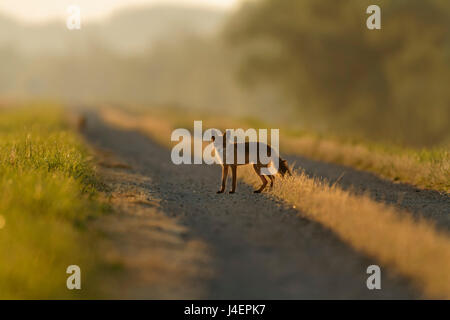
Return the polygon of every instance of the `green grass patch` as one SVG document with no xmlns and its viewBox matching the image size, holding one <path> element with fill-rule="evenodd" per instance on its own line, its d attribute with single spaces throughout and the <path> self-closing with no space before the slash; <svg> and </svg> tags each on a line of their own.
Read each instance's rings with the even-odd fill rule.
<svg viewBox="0 0 450 320">
<path fill-rule="evenodd" d="M 102 264 L 96 255 L 95 240 L 84 228 L 88 219 L 100 215 L 106 208 L 95 200 L 96 190 L 99 185 L 86 150 L 78 137 L 66 125 L 62 110 L 57 107 L 40 107 L 34 106 L 29 108 L 9 109 L 0 111 L 0 262 L 0 299 L 25 299 L 74 298 L 95 297 L 99 292 L 95 287 L 96 274 L 101 272 Z M 66 285 L 66 268 L 73 264 L 80 266 L 82 275 L 82 290 L 67 290 Z"/>
</svg>

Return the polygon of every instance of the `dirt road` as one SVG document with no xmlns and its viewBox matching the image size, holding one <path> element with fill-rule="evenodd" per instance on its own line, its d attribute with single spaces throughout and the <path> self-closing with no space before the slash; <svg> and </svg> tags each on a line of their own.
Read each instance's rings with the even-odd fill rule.
<svg viewBox="0 0 450 320">
<path fill-rule="evenodd" d="M 199 241 L 208 247 L 208 263 L 213 275 L 207 277 L 197 276 L 179 285 L 178 292 L 184 292 L 183 298 L 232 299 L 298 299 L 337 298 L 376 299 L 419 298 L 418 294 L 406 280 L 394 274 L 382 266 L 382 290 L 368 290 L 366 286 L 366 268 L 375 262 L 355 251 L 340 241 L 333 233 L 314 222 L 301 218 L 296 210 L 287 207 L 266 195 L 255 195 L 248 186 L 240 183 L 236 195 L 216 194 L 220 179 L 220 166 L 190 165 L 175 166 L 170 159 L 170 151 L 159 146 L 137 132 L 121 130 L 104 125 L 94 114 L 89 114 L 85 136 L 92 145 L 105 150 L 109 150 L 128 163 L 132 169 L 125 169 L 129 174 L 144 177 L 146 182 L 139 182 L 140 187 L 149 198 L 159 198 L 159 208 L 168 218 L 173 218 L 187 230 L 182 235 L 183 241 Z M 145 258 L 158 248 L 158 243 L 148 240 L 151 245 L 145 246 L 146 240 L 145 233 L 141 232 L 146 226 L 133 223 L 129 230 L 122 230 L 121 236 L 132 239 L 139 234 L 134 240 L 143 249 L 134 253 Z M 140 284 L 140 294 L 127 295 L 140 298 L 153 297 L 151 284 L 146 288 L 146 282 Z M 136 217 L 125 215 L 120 218 L 123 224 Z M 195 285 L 197 289 L 190 291 L 186 286 Z M 178 257 L 174 256 L 166 259 L 175 261 Z M 123 184 L 133 184 L 133 181 L 124 181 Z M 141 268 L 149 267 L 142 261 Z M 114 231 L 110 236 L 114 239 Z M 180 297 L 174 293 L 172 297 Z"/>
</svg>

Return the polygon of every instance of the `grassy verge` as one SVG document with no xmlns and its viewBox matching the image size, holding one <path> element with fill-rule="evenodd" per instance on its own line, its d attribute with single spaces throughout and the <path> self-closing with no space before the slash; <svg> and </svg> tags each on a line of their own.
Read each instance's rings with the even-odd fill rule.
<svg viewBox="0 0 450 320">
<path fill-rule="evenodd" d="M 84 229 L 86 221 L 91 217 L 98 215 L 105 209 L 94 200 L 97 183 L 93 169 L 88 160 L 87 153 L 79 139 L 66 127 L 62 111 L 56 107 L 44 107 L 34 106 L 33 108 L 3 109 L 0 113 L 0 262 L 0 299 L 28 299 L 73 298 L 94 297 L 97 293 L 94 284 L 95 273 L 99 271 L 100 263 L 96 257 L 95 246 L 91 244 L 92 238 Z M 66 287 L 66 267 L 74 264 L 80 266 L 82 277 L 82 290 L 69 291 Z"/>
<path fill-rule="evenodd" d="M 306 132 L 295 131 L 288 128 L 281 128 L 280 146 L 283 153 L 300 155 L 316 160 L 340 164 L 363 170 L 369 171 L 389 180 L 411 184 L 421 188 L 433 189 L 445 193 L 450 193 L 450 149 L 445 147 L 432 149 L 417 150 L 378 144 L 365 141 L 356 141 L 340 139 L 336 137 L 326 137 Z M 142 128 L 150 126 L 157 127 L 166 132 L 171 131 L 175 128 L 192 128 L 194 120 L 202 120 L 205 128 L 216 128 L 220 129 L 235 128 L 273 128 L 270 124 L 248 118 L 242 119 L 233 119 L 198 113 L 191 113 L 160 110 L 152 110 L 152 116 L 148 116 L 150 112 L 138 109 L 135 113 L 139 115 Z M 125 117 L 124 113 L 119 111 L 108 111 L 108 115 L 111 119 Z M 170 126 L 158 120 L 166 119 Z"/>
<path fill-rule="evenodd" d="M 447 234 L 437 231 L 429 222 L 422 220 L 414 221 L 408 213 L 374 201 L 367 196 L 357 196 L 336 186 L 331 187 L 324 181 L 309 178 L 305 175 L 297 172 L 294 176 L 276 184 L 271 193 L 298 209 L 300 214 L 327 227 L 335 233 L 344 241 L 356 249 L 373 258 L 381 264 L 392 268 L 413 280 L 416 285 L 427 297 L 438 298 L 450 298 L 450 283 L 447 272 L 450 268 L 450 239 Z M 115 125 L 131 129 L 138 129 L 147 133 L 154 139 L 166 147 L 170 146 L 169 138 L 172 128 L 179 125 L 173 118 L 156 115 L 138 118 L 113 111 L 103 113 L 106 120 Z M 251 169 L 247 170 L 239 167 L 239 174 L 246 183 L 259 186 L 260 182 L 258 178 Z M 211 126 L 221 128 L 222 119 L 218 124 Z"/>
<path fill-rule="evenodd" d="M 304 134 L 299 136 L 288 136 L 288 138 L 283 140 L 282 148 L 287 152 L 306 156 L 312 159 L 329 162 L 337 163 L 355 168 L 372 172 L 384 178 L 392 180 L 411 184 L 421 188 L 433 189 L 441 192 L 450 193 L 450 153 L 448 149 L 444 148 L 428 150 L 429 149 L 416 150 L 357 142 L 342 142 L 337 139 L 332 139 L 320 137 L 309 134 Z"/>
</svg>

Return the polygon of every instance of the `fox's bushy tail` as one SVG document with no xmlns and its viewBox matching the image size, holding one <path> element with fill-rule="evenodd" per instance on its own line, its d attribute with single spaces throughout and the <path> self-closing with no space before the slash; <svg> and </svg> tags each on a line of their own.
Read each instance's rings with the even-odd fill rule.
<svg viewBox="0 0 450 320">
<path fill-rule="evenodd" d="M 279 172 L 283 178 L 287 173 L 290 176 L 292 176 L 292 174 L 289 168 L 287 161 L 282 159 L 283 158 L 279 158 Z"/>
</svg>

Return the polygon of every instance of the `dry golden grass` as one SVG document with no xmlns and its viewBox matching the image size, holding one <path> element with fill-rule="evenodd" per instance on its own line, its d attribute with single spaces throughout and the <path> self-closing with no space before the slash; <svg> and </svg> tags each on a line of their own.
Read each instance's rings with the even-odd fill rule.
<svg viewBox="0 0 450 320">
<path fill-rule="evenodd" d="M 400 211 L 390 206 L 373 201 L 367 196 L 357 196 L 336 186 L 330 186 L 327 182 L 308 178 L 304 173 L 294 173 L 293 177 L 285 178 L 282 183 L 278 180 L 271 193 L 298 209 L 302 216 L 320 223 L 334 232 L 344 241 L 357 250 L 373 258 L 387 267 L 391 267 L 401 274 L 410 278 L 427 297 L 450 299 L 450 239 L 448 235 L 437 231 L 431 223 L 423 220 L 416 221 L 406 212 Z M 134 117 L 114 111 L 105 111 L 103 114 L 106 120 L 115 125 L 145 132 L 164 146 L 170 146 L 169 136 L 174 125 L 171 119 L 156 116 Z M 312 154 L 319 151 L 326 154 L 327 150 L 335 156 L 347 149 L 337 150 L 338 146 L 324 143 L 318 148 L 314 141 L 298 140 L 297 148 Z M 239 176 L 248 184 L 259 186 L 260 180 L 249 167 L 239 167 Z M 360 157 L 373 157 L 365 149 L 356 148 L 347 150 L 351 155 L 341 161 L 354 161 L 355 153 Z M 414 172 L 414 164 L 404 160 L 397 165 Z M 218 120 L 216 127 L 221 128 L 225 120 Z M 384 163 L 382 159 L 373 158 L 368 161 L 380 161 Z M 332 157 L 326 160 L 332 161 Z"/>
<path fill-rule="evenodd" d="M 301 212 L 303 216 L 320 223 L 333 231 L 344 241 L 356 249 L 374 258 L 382 264 L 393 267 L 400 273 L 413 279 L 415 283 L 428 297 L 439 298 L 450 298 L 450 279 L 448 271 L 450 267 L 450 237 L 446 234 L 438 232 L 428 221 L 414 221 L 407 212 L 402 212 L 392 207 L 372 201 L 368 196 L 356 196 L 335 186 L 330 186 L 326 182 L 308 178 L 304 173 L 294 173 L 293 177 L 285 178 L 282 183 L 276 183 L 271 193 L 277 197 L 292 205 Z M 244 167 L 239 173 L 246 183 L 256 186 L 260 186 L 260 181 L 250 167 Z"/>
</svg>

